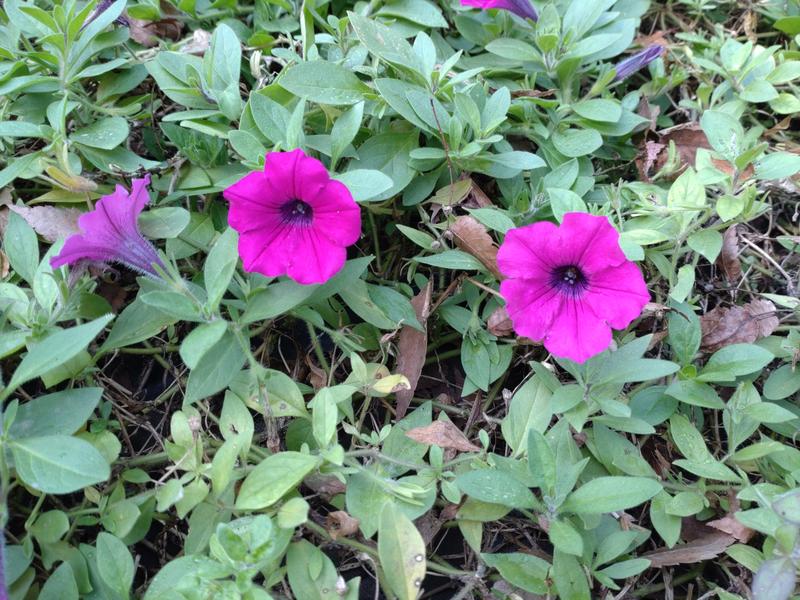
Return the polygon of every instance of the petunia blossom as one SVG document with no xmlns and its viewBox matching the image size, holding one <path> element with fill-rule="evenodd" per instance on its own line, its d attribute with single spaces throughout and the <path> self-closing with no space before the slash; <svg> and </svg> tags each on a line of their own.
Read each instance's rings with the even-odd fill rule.
<svg viewBox="0 0 800 600">
<path fill-rule="evenodd" d="M 509 231 L 498 251 L 497 259 L 500 272 L 507 278 L 500 283 L 500 292 L 504 299 L 515 330 L 519 335 L 543 342 L 545 348 L 555 356 L 582 362 L 608 348 L 612 339 L 611 329 L 623 329 L 639 316 L 650 297 L 642 274 L 637 266 L 626 258 L 619 245 L 619 234 L 606 217 L 579 213 L 566 213 L 560 226 L 547 222 L 539 222 Z"/>
<path fill-rule="evenodd" d="M 93 210 L 84 214 L 77 220 L 81 233 L 70 236 L 66 241 L 60 253 L 51 259 L 51 266 L 55 268 L 83 261 L 109 263 L 119 263 L 139 272 L 153 276 L 158 276 L 153 264 L 164 267 L 153 245 L 142 236 L 137 223 L 138 216 L 149 201 L 149 196 L 146 188 L 150 182 L 149 174 L 141 179 L 133 179 L 131 193 L 118 184 L 114 193 L 101 197 Z"/>
<path fill-rule="evenodd" d="M 652 45 L 647 48 L 618 63 L 615 67 L 615 81 L 621 81 L 643 68 L 663 54 L 665 47 L 658 45 Z"/>
<path fill-rule="evenodd" d="M 529 0 L 461 0 L 461 5 L 479 8 L 483 10 L 494 9 L 501 9 L 509 11 L 523 18 L 527 18 L 537 22 L 538 15 L 534 7 L 530 4 Z"/>
<path fill-rule="evenodd" d="M 223 195 L 230 203 L 228 220 L 231 227 L 239 232 L 239 253 L 246 271 L 257 272 L 269 277 L 286 275 L 300 284 L 312 284 L 325 282 L 340 270 L 346 259 L 346 248 L 358 240 L 361 230 L 360 209 L 345 184 L 331 178 L 321 162 L 298 149 L 288 152 L 271 152 L 266 155 L 264 170 L 250 173 L 223 191 Z"/>
</svg>

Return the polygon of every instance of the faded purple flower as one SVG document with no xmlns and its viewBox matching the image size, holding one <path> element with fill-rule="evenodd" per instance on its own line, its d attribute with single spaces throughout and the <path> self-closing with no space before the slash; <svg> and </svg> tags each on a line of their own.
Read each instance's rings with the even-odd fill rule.
<svg viewBox="0 0 800 600">
<path fill-rule="evenodd" d="M 119 263 L 139 272 L 153 276 L 158 276 L 153 264 L 164 267 L 154 247 L 140 233 L 137 221 L 139 215 L 150 199 L 146 188 L 150 181 L 149 174 L 141 179 L 134 179 L 130 194 L 119 184 L 114 193 L 102 197 L 97 203 L 94 210 L 84 214 L 78 220 L 78 225 L 82 233 L 70 236 L 59 254 L 51 259 L 51 266 L 55 268 L 83 261 L 107 263 Z"/>
<path fill-rule="evenodd" d="M 95 20 L 113 4 L 114 4 L 115 0 L 100 0 L 92 11 L 87 17 L 80 30 L 81 32 Z M 121 15 L 114 20 L 115 23 L 125 26 L 129 26 L 129 23 L 126 17 Z"/>
<path fill-rule="evenodd" d="M 615 74 L 614 81 L 621 81 L 643 68 L 663 54 L 665 47 L 658 45 L 653 45 L 620 62 L 615 67 Z"/>
<path fill-rule="evenodd" d="M 523 18 L 527 18 L 537 22 L 538 15 L 535 9 L 528 0 L 461 0 L 461 5 L 479 8 L 483 10 L 494 9 L 500 9 L 507 10 Z"/>
</svg>

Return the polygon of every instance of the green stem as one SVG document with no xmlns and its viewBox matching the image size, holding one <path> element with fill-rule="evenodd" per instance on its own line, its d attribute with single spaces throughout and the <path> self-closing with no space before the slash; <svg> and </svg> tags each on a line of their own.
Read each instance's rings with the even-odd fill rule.
<svg viewBox="0 0 800 600">
<path fill-rule="evenodd" d="M 316 357 L 324 371 L 330 376 L 330 366 L 326 358 L 319 342 L 319 338 L 315 328 L 310 322 L 306 321 L 307 328 Z"/>
</svg>

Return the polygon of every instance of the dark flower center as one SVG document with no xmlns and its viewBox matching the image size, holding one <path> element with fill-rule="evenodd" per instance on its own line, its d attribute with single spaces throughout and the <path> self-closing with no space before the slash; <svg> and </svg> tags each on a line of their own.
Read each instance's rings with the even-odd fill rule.
<svg viewBox="0 0 800 600">
<path fill-rule="evenodd" d="M 556 289 L 563 294 L 575 297 L 581 295 L 586 289 L 589 283 L 587 277 L 579 267 L 574 265 L 562 265 L 554 268 L 551 273 L 551 285 Z"/>
<path fill-rule="evenodd" d="M 283 204 L 280 209 L 281 215 L 284 222 L 293 225 L 306 226 L 310 225 L 313 219 L 313 209 L 309 204 L 299 199 L 293 199 Z"/>
</svg>

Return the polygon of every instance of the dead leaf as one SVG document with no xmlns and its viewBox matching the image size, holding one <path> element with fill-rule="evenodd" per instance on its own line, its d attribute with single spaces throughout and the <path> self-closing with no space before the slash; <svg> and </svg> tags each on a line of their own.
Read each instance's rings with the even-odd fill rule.
<svg viewBox="0 0 800 600">
<path fill-rule="evenodd" d="M 461 204 L 469 194 L 472 188 L 472 181 L 469 177 L 454 182 L 439 189 L 432 197 L 425 201 L 427 203 L 451 207 Z"/>
<path fill-rule="evenodd" d="M 312 490 L 325 498 L 329 499 L 339 494 L 345 493 L 346 487 L 344 483 L 339 480 L 336 476 L 328 474 L 312 473 L 303 480 L 303 484 Z"/>
<path fill-rule="evenodd" d="M 497 266 L 497 250 L 491 237 L 484 226 L 471 216 L 459 216 L 449 228 L 454 237 L 456 244 L 459 248 L 475 257 L 498 279 L 502 278 Z"/>
<path fill-rule="evenodd" d="M 741 343 L 752 343 L 771 334 L 779 324 L 779 320 L 776 315 L 776 307 L 770 300 L 758 299 L 741 306 L 735 306 L 728 308 L 719 306 L 700 317 L 702 336 L 701 350 L 711 353 L 725 346 Z"/>
<path fill-rule="evenodd" d="M 211 33 L 203 29 L 197 29 L 193 32 L 192 39 L 183 45 L 180 49 L 181 52 L 200 56 L 204 55 L 207 49 L 209 48 L 212 35 Z"/>
<path fill-rule="evenodd" d="M 738 283 L 742 276 L 742 271 L 740 262 L 738 257 L 739 253 L 738 233 L 738 229 L 737 225 L 733 225 L 727 229 L 723 235 L 723 244 L 717 263 L 722 269 L 727 280 L 732 283 Z"/>
<path fill-rule="evenodd" d="M 758 41 L 757 33 L 758 21 L 758 15 L 752 8 L 748 8 L 745 13 L 743 19 L 743 30 L 748 40 L 755 45 Z"/>
<path fill-rule="evenodd" d="M 176 18 L 172 17 L 168 17 L 155 21 L 149 21 L 127 17 L 129 23 L 130 37 L 138 43 L 146 47 L 152 47 L 157 45 L 162 40 L 169 40 L 176 41 L 180 39 L 183 26 L 183 22 Z"/>
<path fill-rule="evenodd" d="M 9 274 L 10 270 L 10 264 L 6 255 L 1 249 L 0 251 L 0 279 L 4 279 Z"/>
<path fill-rule="evenodd" d="M 353 517 L 344 511 L 333 511 L 326 516 L 325 527 L 332 539 L 335 540 L 341 537 L 348 537 L 357 533 L 359 528 L 359 520 Z"/>
<path fill-rule="evenodd" d="M 419 427 L 408 430 L 405 435 L 411 439 L 423 444 L 434 445 L 448 449 L 450 448 L 464 452 L 479 452 L 481 449 L 470 442 L 453 422 L 440 420 L 432 422 L 429 426 L 423 427 Z"/>
<path fill-rule="evenodd" d="M 669 46 L 671 42 L 667 37 L 670 31 L 657 30 L 650 34 L 646 35 L 640 35 L 635 38 L 634 43 L 637 46 L 644 48 L 654 45 L 660 45 L 665 47 Z"/>
<path fill-rule="evenodd" d="M 477 183 L 470 179 L 471 183 L 471 188 L 470 192 L 471 198 L 475 205 L 482 208 L 486 207 L 490 207 L 495 206 L 491 200 L 485 192 L 479 187 Z"/>
<path fill-rule="evenodd" d="M 426 359 L 427 351 L 427 319 L 430 312 L 432 293 L 432 282 L 429 281 L 425 288 L 420 291 L 411 301 L 417 319 L 422 326 L 422 331 L 406 325 L 402 327 L 398 335 L 396 372 L 405 376 L 409 382 L 410 388 L 396 391 L 396 419 L 400 419 L 405 415 L 415 391 Z"/>
<path fill-rule="evenodd" d="M 494 310 L 487 321 L 487 328 L 490 333 L 498 337 L 505 337 L 513 335 L 513 325 L 507 310 L 506 306 L 501 306 Z"/>
<path fill-rule="evenodd" d="M 716 529 L 731 536 L 742 543 L 747 543 L 754 534 L 753 530 L 740 523 L 733 515 L 729 514 L 719 520 L 710 521 L 706 523 L 709 527 Z"/>
<path fill-rule="evenodd" d="M 52 243 L 60 239 L 65 239 L 80 232 L 77 222 L 82 212 L 73 208 L 62 208 L 51 206 L 39 206 L 33 207 L 10 205 L 9 209 L 17 213 L 40 235 L 47 241 Z"/>
<path fill-rule="evenodd" d="M 719 532 L 705 535 L 688 543 L 671 548 L 661 548 L 654 551 L 640 556 L 651 561 L 651 567 L 657 568 L 682 564 L 694 564 L 706 560 L 712 559 L 718 556 L 735 541 L 734 537 L 726 533 Z"/>
<path fill-rule="evenodd" d="M 317 391 L 327 385 L 328 379 L 326 372 L 314 363 L 311 359 L 310 355 L 306 355 L 305 360 L 306 364 L 309 368 L 310 372 L 308 379 L 315 391 Z"/>
</svg>

